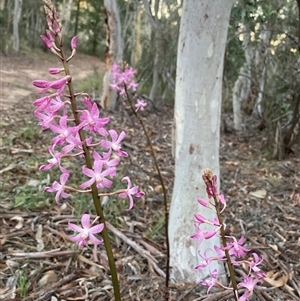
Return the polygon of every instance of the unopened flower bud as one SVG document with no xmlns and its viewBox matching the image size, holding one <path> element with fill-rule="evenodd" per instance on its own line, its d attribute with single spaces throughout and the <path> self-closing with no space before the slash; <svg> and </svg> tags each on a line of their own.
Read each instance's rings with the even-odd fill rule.
<svg viewBox="0 0 300 301">
<path fill-rule="evenodd" d="M 57 35 L 58 34 L 61 32 L 61 29 L 57 21 L 55 19 L 53 22 L 53 29 Z"/>
<path fill-rule="evenodd" d="M 199 204 L 205 207 L 209 207 L 209 203 L 207 202 L 203 199 L 199 197 L 197 200 L 198 200 Z"/>
<path fill-rule="evenodd" d="M 49 29 L 53 28 L 52 27 L 53 22 L 49 15 L 47 15 L 46 18 L 47 24 Z"/>
<path fill-rule="evenodd" d="M 211 231 L 205 232 L 204 237 L 205 239 L 209 239 L 215 235 L 217 234 L 217 230 L 213 230 Z"/>
<path fill-rule="evenodd" d="M 55 38 L 53 34 L 50 30 L 47 29 L 46 32 L 46 34 L 48 38 L 51 42 L 54 42 L 55 40 Z"/>
<path fill-rule="evenodd" d="M 46 36 L 42 35 L 40 37 L 43 42 L 49 49 L 53 48 L 52 42 L 51 42 Z"/>
<path fill-rule="evenodd" d="M 74 36 L 71 41 L 71 48 L 72 50 L 77 48 L 78 37 L 76 36 Z"/>
<path fill-rule="evenodd" d="M 53 75 L 58 74 L 63 71 L 65 70 L 61 68 L 50 68 L 48 71 L 49 73 Z"/>
<path fill-rule="evenodd" d="M 197 213 L 194 215 L 196 220 L 200 223 L 205 223 L 206 221 L 206 219 L 201 215 Z"/>
</svg>

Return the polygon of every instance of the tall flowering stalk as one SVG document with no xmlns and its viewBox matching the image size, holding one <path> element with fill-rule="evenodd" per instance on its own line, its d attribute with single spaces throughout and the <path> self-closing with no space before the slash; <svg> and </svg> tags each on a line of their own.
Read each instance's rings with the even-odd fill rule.
<svg viewBox="0 0 300 301">
<path fill-rule="evenodd" d="M 126 100 L 127 100 L 131 110 L 135 116 L 139 121 L 143 130 L 148 144 L 150 148 L 156 170 L 162 187 L 163 195 L 164 199 L 165 219 L 165 231 L 166 241 L 167 257 L 166 268 L 165 291 L 165 300 L 169 300 L 169 271 L 170 253 L 169 249 L 168 226 L 169 214 L 167 200 L 167 194 L 162 175 L 159 167 L 154 149 L 150 138 L 143 120 L 138 113 L 138 111 L 144 111 L 145 107 L 147 106 L 147 102 L 142 99 L 137 98 L 133 93 L 137 90 L 138 84 L 134 81 L 134 77 L 136 72 L 133 68 L 128 66 L 124 61 L 120 64 L 114 63 L 112 66 L 112 72 L 111 72 L 113 81 L 110 87 L 115 90 Z M 133 94 L 133 96 L 129 95 Z"/>
<path fill-rule="evenodd" d="M 78 38 L 73 36 L 70 44 L 72 52 L 70 56 L 66 57 L 63 47 L 62 33 L 62 25 L 51 0 L 43 0 L 48 28 L 45 35 L 40 36 L 43 42 L 61 61 L 63 68 L 50 68 L 48 73 L 55 75 L 64 74 L 61 78 L 53 81 L 48 81 L 40 79 L 33 81 L 33 85 L 39 89 L 39 93 L 46 95 L 34 101 L 36 108 L 34 115 L 40 120 L 38 124 L 45 130 L 50 130 L 54 135 L 48 148 L 51 156 L 47 164 L 41 165 L 40 170 L 47 170 L 57 166 L 61 172 L 60 182 L 54 181 L 51 187 L 45 187 L 46 192 L 55 192 L 55 198 L 57 205 L 61 205 L 60 201 L 71 196 L 69 192 L 91 194 L 97 216 L 95 220 L 90 223 L 90 214 L 83 214 L 81 221 L 82 227 L 69 222 L 69 228 L 79 233 L 69 238 L 81 247 L 90 243 L 98 245 L 104 242 L 108 258 L 115 296 L 115 300 L 121 300 L 119 285 L 115 264 L 103 213 L 100 201 L 100 196 L 110 195 L 116 195 L 120 198 L 129 198 L 129 209 L 133 208 L 133 197 L 142 197 L 145 193 L 140 191 L 138 186 L 132 186 L 131 181 L 126 175 L 122 180 L 127 182 L 127 188 L 112 192 L 107 192 L 111 187 L 117 172 L 117 167 L 122 157 L 128 157 L 127 153 L 123 151 L 121 143 L 126 135 L 123 131 L 119 134 L 113 129 L 109 130 L 105 128 L 109 122 L 109 118 L 101 118 L 97 105 L 84 93 L 75 93 L 68 63 L 76 53 Z M 82 168 L 82 174 L 88 178 L 77 188 L 66 184 L 72 176 L 72 170 L 66 169 L 63 165 L 66 158 L 75 158 L 84 157 L 85 164 Z M 82 97 L 82 108 L 78 108 L 77 97 Z M 96 237 L 100 233 L 104 241 Z"/>
<path fill-rule="evenodd" d="M 250 249 L 243 247 L 244 237 L 242 237 L 238 240 L 233 236 L 227 236 L 225 233 L 225 225 L 223 221 L 222 214 L 226 207 L 226 201 L 223 194 L 219 194 L 217 187 L 217 177 L 208 169 L 206 169 L 202 177 L 204 182 L 205 182 L 207 195 L 210 201 L 208 202 L 201 198 L 198 198 L 198 202 L 201 206 L 212 209 L 216 214 L 216 218 L 209 220 L 197 212 L 194 216 L 195 219 L 194 224 L 197 232 L 190 237 L 193 239 L 197 239 L 200 245 L 203 240 L 211 238 L 216 235 L 220 235 L 222 247 L 214 246 L 214 250 L 210 249 L 205 250 L 203 254 L 197 252 L 202 259 L 202 262 L 194 268 L 197 270 L 205 269 L 214 260 L 225 262 L 227 263 L 228 270 L 232 285 L 232 287 L 227 287 L 218 281 L 218 272 L 216 269 L 210 272 L 211 279 L 207 280 L 201 280 L 200 284 L 208 287 L 207 294 L 213 286 L 219 286 L 232 291 L 234 296 L 237 301 L 247 301 L 253 293 L 254 286 L 262 280 L 265 276 L 258 266 L 264 260 L 255 253 L 252 253 L 253 260 L 246 260 L 245 258 Z M 240 283 L 237 283 L 233 267 L 242 264 L 246 264 L 249 270 L 247 274 Z M 201 231 L 201 224 L 210 224 L 214 229 L 210 231 Z M 246 289 L 242 296 L 239 296 L 239 288 Z"/>
</svg>

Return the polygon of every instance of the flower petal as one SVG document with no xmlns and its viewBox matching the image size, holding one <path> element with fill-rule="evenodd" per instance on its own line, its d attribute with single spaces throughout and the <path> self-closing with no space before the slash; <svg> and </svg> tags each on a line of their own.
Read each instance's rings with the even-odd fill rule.
<svg viewBox="0 0 300 301">
<path fill-rule="evenodd" d="M 91 227 L 89 230 L 89 232 L 93 234 L 102 232 L 104 228 L 104 224 L 102 223 Z"/>
<path fill-rule="evenodd" d="M 95 178 L 91 178 L 91 179 L 83 183 L 79 186 L 81 189 L 86 189 L 86 188 L 91 186 L 95 181 Z"/>
<path fill-rule="evenodd" d="M 83 214 L 81 220 L 82 227 L 85 229 L 89 229 L 90 227 L 90 214 Z"/>
<path fill-rule="evenodd" d="M 68 227 L 75 231 L 80 232 L 84 231 L 83 230 L 81 227 L 73 223 L 69 222 L 68 223 Z"/>
<path fill-rule="evenodd" d="M 95 237 L 91 232 L 89 235 L 89 238 L 94 245 L 98 245 L 102 243 L 103 241 L 104 240 L 100 240 Z"/>
</svg>

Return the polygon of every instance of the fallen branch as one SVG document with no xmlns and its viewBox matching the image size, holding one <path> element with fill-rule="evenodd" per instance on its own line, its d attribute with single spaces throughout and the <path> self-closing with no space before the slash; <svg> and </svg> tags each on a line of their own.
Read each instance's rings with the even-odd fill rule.
<svg viewBox="0 0 300 301">
<path fill-rule="evenodd" d="M 150 252 L 144 249 L 138 244 L 126 236 L 120 231 L 110 224 L 111 223 L 106 222 L 106 225 L 108 229 L 109 230 L 116 235 L 136 251 L 143 257 L 147 259 L 151 264 L 156 272 L 161 276 L 164 277 L 166 276 L 164 272 L 157 266 L 157 260 L 152 256 Z"/>
<path fill-rule="evenodd" d="M 34 259 L 41 258 L 48 258 L 52 257 L 68 255 L 72 255 L 76 253 L 76 251 L 68 250 L 62 251 L 59 249 L 55 249 L 53 250 L 41 252 L 29 252 L 31 253 L 26 252 L 22 253 L 16 253 L 12 252 L 8 254 L 17 257 L 36 258 Z"/>
</svg>

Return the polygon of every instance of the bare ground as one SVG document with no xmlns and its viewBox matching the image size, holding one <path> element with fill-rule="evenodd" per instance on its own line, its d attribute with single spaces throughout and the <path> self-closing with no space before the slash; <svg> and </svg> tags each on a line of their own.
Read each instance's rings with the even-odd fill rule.
<svg viewBox="0 0 300 301">
<path fill-rule="evenodd" d="M 55 76 L 48 74 L 48 68 L 60 67 L 57 59 L 52 54 L 40 52 L 17 54 L 7 57 L 0 53 L 0 76 L 1 82 L 0 101 L 1 111 L 11 108 L 16 103 L 36 92 L 37 89 L 30 84 L 33 80 L 38 79 L 54 80 Z M 74 84 L 92 74 L 98 69 L 104 70 L 105 64 L 96 57 L 78 54 L 72 60 L 70 64 L 70 71 L 74 77 Z"/>
<path fill-rule="evenodd" d="M 68 220 L 77 221 L 80 212 L 89 211 L 90 207 L 81 200 L 80 205 L 72 199 L 62 207 L 55 206 L 53 197 L 43 192 L 43 187 L 49 184 L 49 177 L 55 179 L 51 172 L 48 176 L 37 169 L 47 158 L 48 135 L 36 129 L 32 103 L 36 96 L 35 90 L 30 84 L 33 79 L 47 77 L 47 68 L 56 67 L 53 58 L 43 53 L 35 54 L 24 54 L 8 57 L 1 56 L 1 105 L 0 190 L 0 300 L 57 300 L 113 300 L 113 295 L 106 256 L 103 246 L 96 250 L 91 247 L 77 249 L 67 238 L 70 233 L 67 227 Z M 266 161 L 266 153 L 261 143 L 264 137 L 261 133 L 252 132 L 241 134 L 222 134 L 221 149 L 222 192 L 227 196 L 228 206 L 226 213 L 226 222 L 229 233 L 238 236 L 245 235 L 248 246 L 264 257 L 263 269 L 267 274 L 267 278 L 255 291 L 253 300 L 270 301 L 300 301 L 300 158 L 294 155 L 283 161 Z M 122 300 L 164 300 L 164 289 L 165 249 L 163 223 L 164 219 L 161 189 L 145 139 L 137 121 L 126 112 L 122 111 L 111 116 L 111 125 L 118 130 L 126 128 L 127 138 L 124 146 L 131 156 L 122 167 L 147 193 L 145 199 L 138 202 L 132 211 L 126 212 L 126 204 L 109 205 L 106 213 L 111 224 L 110 229 L 121 288 Z M 172 106 L 167 106 L 153 112 L 147 112 L 143 115 L 153 140 L 170 198 L 172 190 L 174 162 L 171 156 L 171 142 Z M 198 285 L 183 283 L 170 286 L 170 300 L 206 300 L 205 290 Z M 94 65 L 103 68 L 103 63 L 96 58 L 80 55 L 73 62 L 74 80 L 79 80 L 94 73 Z M 226 295 L 215 292 L 209 300 L 227 300 Z M 241 269 L 236 269 L 239 278 L 246 272 Z M 117 226 L 121 233 L 112 227 Z"/>
</svg>

